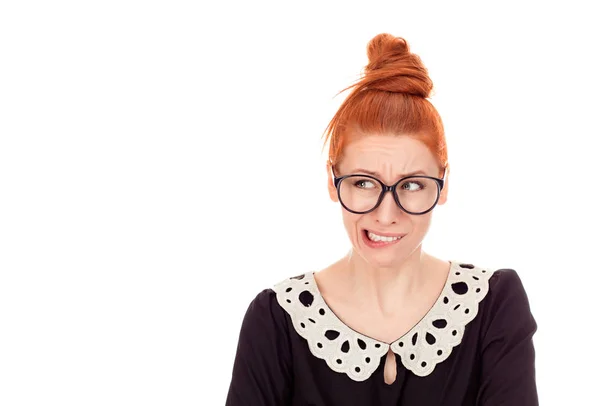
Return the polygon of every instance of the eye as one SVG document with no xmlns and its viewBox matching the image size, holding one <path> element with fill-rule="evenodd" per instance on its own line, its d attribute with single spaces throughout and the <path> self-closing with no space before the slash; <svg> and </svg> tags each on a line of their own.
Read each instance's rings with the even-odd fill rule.
<svg viewBox="0 0 600 406">
<path fill-rule="evenodd" d="M 418 191 L 424 189 L 425 187 L 423 183 L 416 181 L 408 181 L 404 183 L 403 183 L 401 187 L 403 190 L 414 191 Z"/>
<path fill-rule="evenodd" d="M 372 189 L 377 187 L 375 183 L 375 182 L 372 181 L 367 179 L 361 179 L 354 182 L 354 186 L 360 189 Z"/>
</svg>

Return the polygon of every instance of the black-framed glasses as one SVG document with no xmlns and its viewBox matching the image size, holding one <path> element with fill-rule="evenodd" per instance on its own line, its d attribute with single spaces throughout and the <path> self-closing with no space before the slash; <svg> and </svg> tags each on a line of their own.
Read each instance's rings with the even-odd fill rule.
<svg viewBox="0 0 600 406">
<path fill-rule="evenodd" d="M 418 175 L 409 176 L 401 179 L 392 185 L 387 185 L 372 175 L 352 174 L 336 177 L 332 164 L 331 168 L 333 179 L 341 205 L 350 212 L 357 214 L 364 214 L 375 210 L 381 203 L 386 192 L 391 191 L 397 205 L 408 214 L 417 215 L 426 214 L 436 206 L 445 183 L 446 167 L 442 179 L 430 176 Z"/>
</svg>

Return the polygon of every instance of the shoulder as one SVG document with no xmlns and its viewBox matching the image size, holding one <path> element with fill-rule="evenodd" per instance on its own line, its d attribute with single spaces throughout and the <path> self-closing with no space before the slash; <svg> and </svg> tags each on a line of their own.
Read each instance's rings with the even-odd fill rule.
<svg viewBox="0 0 600 406">
<path fill-rule="evenodd" d="M 289 317 L 277 302 L 276 293 L 270 288 L 264 288 L 256 294 L 249 304 L 242 321 L 239 336 L 238 351 L 247 354 L 256 354 L 248 357 L 258 357 L 263 356 L 270 357 L 274 357 L 273 352 L 277 352 L 277 358 L 281 360 L 287 360 L 291 352 L 290 341 Z"/>
<path fill-rule="evenodd" d="M 257 293 L 248 305 L 241 327 L 227 400 L 227 404 L 245 405 L 266 404 L 273 405 L 288 404 L 291 396 L 293 374 L 292 353 L 286 325 L 285 316 L 275 299 L 275 294 L 272 289 L 266 288 Z"/>
<path fill-rule="evenodd" d="M 489 291 L 487 297 L 482 301 L 483 309 L 483 334 L 489 334 L 495 331 L 508 333 L 512 330 L 519 329 L 524 329 L 533 333 L 537 329 L 537 325 L 531 311 L 529 299 L 519 273 L 515 269 L 509 268 L 501 268 L 493 271 L 489 279 Z"/>
<path fill-rule="evenodd" d="M 264 288 L 253 297 L 248 306 L 246 313 L 246 317 L 256 321 L 259 320 L 268 320 L 280 323 L 284 321 L 284 312 L 277 302 L 277 295 L 273 288 Z"/>
<path fill-rule="evenodd" d="M 512 268 L 501 268 L 493 271 L 493 272 L 490 278 L 490 289 L 494 289 L 496 291 L 500 290 L 504 290 L 523 289 L 523 287 L 520 276 L 516 270 Z"/>
<path fill-rule="evenodd" d="M 272 288 L 265 288 L 260 291 L 256 293 L 256 294 L 252 299 L 249 305 L 249 309 L 257 309 L 261 308 L 263 309 L 271 306 L 273 301 L 275 297 L 275 293 Z"/>
<path fill-rule="evenodd" d="M 487 299 L 487 302 L 493 302 L 497 304 L 510 300 L 518 299 L 521 301 L 526 301 L 528 305 L 528 300 L 524 285 L 517 271 L 511 268 L 501 268 L 493 271 L 489 279 L 489 291 Z"/>
<path fill-rule="evenodd" d="M 290 293 L 292 285 L 295 291 L 304 289 L 298 289 L 306 283 L 307 286 L 310 274 L 309 272 L 295 276 L 289 276 L 276 282 L 270 287 L 265 288 L 258 292 L 251 301 L 247 309 L 246 318 L 263 320 L 267 319 L 279 325 L 287 324 L 286 307 L 291 301 L 285 300 L 282 293 Z"/>
</svg>

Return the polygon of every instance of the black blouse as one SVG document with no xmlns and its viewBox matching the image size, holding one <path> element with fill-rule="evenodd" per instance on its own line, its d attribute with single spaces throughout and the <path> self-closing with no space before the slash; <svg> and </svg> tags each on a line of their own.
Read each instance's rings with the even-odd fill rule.
<svg viewBox="0 0 600 406">
<path fill-rule="evenodd" d="M 535 377 L 535 356 L 532 338 L 538 326 L 531 313 L 527 296 L 518 274 L 512 269 L 491 270 L 452 260 L 451 270 L 441 295 L 426 316 L 405 335 L 392 343 L 384 343 L 355 331 L 341 322 L 324 301 L 310 273 L 286 279 L 272 288 L 264 289 L 252 300 L 243 319 L 226 404 L 230 406 L 270 406 L 407 405 L 484 406 L 507 405 L 531 406 L 538 405 Z M 396 380 L 390 385 L 384 382 L 385 356 L 390 348 L 395 353 L 397 370 Z"/>
</svg>

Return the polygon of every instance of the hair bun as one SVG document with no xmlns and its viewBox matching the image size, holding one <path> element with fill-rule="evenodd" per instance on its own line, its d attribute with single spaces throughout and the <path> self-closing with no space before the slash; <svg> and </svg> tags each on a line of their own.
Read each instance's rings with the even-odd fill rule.
<svg viewBox="0 0 600 406">
<path fill-rule="evenodd" d="M 364 89 L 372 89 L 384 91 L 405 93 L 427 98 L 433 88 L 433 84 L 423 63 L 418 55 L 411 53 L 409 45 L 405 39 L 386 33 L 376 35 L 367 45 L 367 54 L 370 62 L 365 66 L 363 79 L 360 87 Z"/>
</svg>

